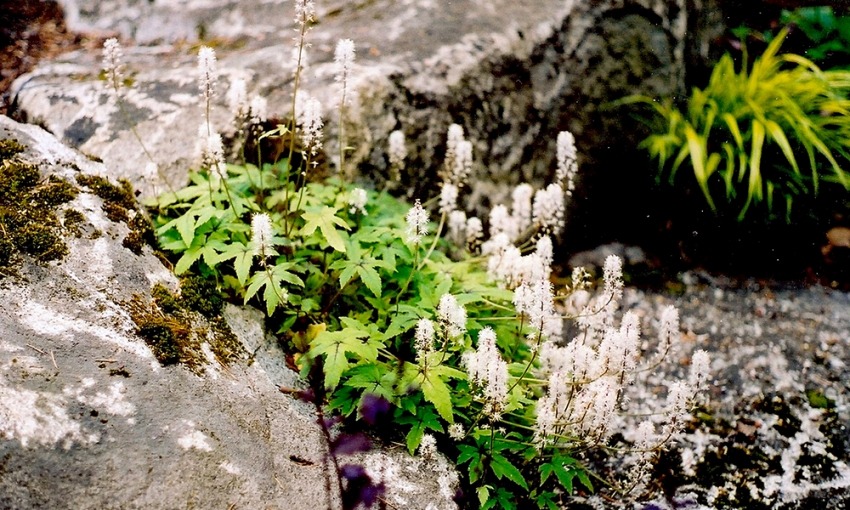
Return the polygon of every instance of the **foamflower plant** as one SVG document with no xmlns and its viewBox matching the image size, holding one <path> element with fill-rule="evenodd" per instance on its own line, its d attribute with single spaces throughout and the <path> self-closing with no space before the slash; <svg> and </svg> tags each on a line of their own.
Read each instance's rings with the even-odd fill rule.
<svg viewBox="0 0 850 510">
<path fill-rule="evenodd" d="M 316 170 L 324 162 L 322 106 L 299 87 L 307 36 L 315 20 L 314 2 L 296 1 L 296 76 L 289 121 L 263 132 L 261 114 L 275 106 L 248 97 L 248 84 L 236 80 L 227 94 L 235 124 L 215 127 L 210 113 L 218 92 L 214 51 L 203 47 L 199 52 L 200 114 L 197 166 L 185 188 L 163 194 L 150 204 L 160 245 L 173 260 L 175 273 L 205 277 L 233 302 L 257 306 L 266 313 L 268 327 L 287 345 L 295 365 L 312 384 L 310 396 L 331 447 L 328 452 L 346 505 L 370 504 L 393 489 L 387 470 L 340 464 L 338 456 L 364 450 L 369 441 L 357 426 L 402 444 L 425 462 L 455 462 L 470 506 L 483 508 L 554 507 L 567 503 L 576 491 L 591 492 L 601 483 L 620 498 L 641 497 L 653 459 L 685 425 L 690 407 L 707 380 L 708 356 L 696 353 L 690 377 L 671 385 L 653 418 L 640 425 L 640 436 L 619 447 L 638 459 L 618 481 L 603 479 L 585 462 L 584 451 L 607 447 L 623 421 L 612 418 L 624 411 L 624 394 L 636 375 L 665 361 L 667 350 L 678 335 L 678 314 L 666 310 L 657 348 L 645 353 L 637 316 L 618 312 L 623 289 L 621 260 L 609 258 L 597 290 L 586 272 L 576 269 L 569 287 L 555 287 L 551 282 L 554 245 L 563 230 L 566 204 L 573 192 L 578 168 L 574 138 L 566 131 L 558 135 L 556 181 L 538 190 L 523 182 L 512 193 L 509 203 L 498 205 L 482 220 L 459 208 L 475 170 L 473 146 L 460 124 L 446 126 L 446 156 L 438 189 L 410 204 L 389 194 L 400 182 L 388 183 L 381 190 L 350 182 L 354 171 L 345 168 L 345 138 L 341 139 L 337 173 Z M 225 162 L 224 153 L 246 155 L 240 146 L 225 152 L 219 132 L 230 129 L 236 142 L 276 138 L 285 144 L 277 159 Z M 340 122 L 353 95 L 354 42 L 345 39 L 337 45 Z M 406 157 L 412 144 L 399 125 L 389 137 L 387 167 L 397 176 L 406 170 Z M 340 436 L 330 430 L 335 416 L 348 427 Z M 389 426 L 376 427 L 376 409 L 389 416 Z"/>
</svg>

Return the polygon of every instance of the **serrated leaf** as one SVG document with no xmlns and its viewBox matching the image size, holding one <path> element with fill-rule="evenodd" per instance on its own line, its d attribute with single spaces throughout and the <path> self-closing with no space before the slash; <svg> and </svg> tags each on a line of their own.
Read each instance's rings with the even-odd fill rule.
<svg viewBox="0 0 850 510">
<path fill-rule="evenodd" d="M 372 342 L 365 342 L 361 339 L 368 337 L 368 332 L 348 327 L 340 331 L 331 332 L 325 331 L 319 334 L 311 343 L 311 348 L 308 354 L 313 358 L 324 356 L 325 387 L 332 390 L 338 385 L 342 375 L 350 366 L 347 355 L 350 353 L 359 356 L 362 361 L 372 362 L 376 361 L 378 352 L 377 346 Z"/>
<path fill-rule="evenodd" d="M 349 228 L 346 222 L 342 219 L 336 216 L 337 209 L 332 207 L 324 206 L 318 212 L 306 211 L 301 215 L 306 223 L 303 228 L 302 233 L 305 237 L 313 234 L 318 227 L 328 244 L 336 250 L 344 253 L 346 250 L 344 241 L 335 227 L 338 226 L 348 231 Z"/>
<path fill-rule="evenodd" d="M 286 301 L 289 293 L 279 285 L 283 279 L 280 273 L 286 273 L 286 270 L 280 271 L 275 269 L 271 271 L 267 270 L 256 272 L 248 281 L 248 286 L 246 290 L 244 301 L 246 303 L 264 287 L 263 299 L 266 304 L 266 309 L 267 315 L 271 316 L 279 305 Z"/>
<path fill-rule="evenodd" d="M 192 246 L 195 233 L 195 214 L 188 212 L 175 220 L 174 226 L 180 235 L 181 239 L 187 247 Z"/>
<path fill-rule="evenodd" d="M 345 267 L 341 273 L 339 279 L 341 287 L 344 287 L 351 279 L 356 274 L 357 266 L 352 264 Z"/>
<path fill-rule="evenodd" d="M 244 287 L 247 281 L 253 262 L 253 253 L 246 248 L 246 249 L 235 256 L 233 263 L 239 284 Z"/>
<path fill-rule="evenodd" d="M 482 507 L 487 503 L 489 499 L 489 495 L 490 491 L 488 486 L 481 486 L 476 489 L 476 494 L 478 498 L 480 507 Z"/>
<path fill-rule="evenodd" d="M 186 272 L 203 254 L 203 246 L 195 246 L 185 251 L 184 253 L 175 265 L 174 272 L 176 275 L 180 275 Z"/>
<path fill-rule="evenodd" d="M 416 324 L 419 319 L 419 316 L 413 313 L 400 313 L 394 317 L 384 335 L 384 339 L 387 340 L 412 329 Z"/>
<path fill-rule="evenodd" d="M 515 467 L 508 459 L 501 455 L 497 454 L 493 454 L 491 458 L 490 466 L 495 476 L 499 479 L 506 478 L 527 490 L 528 490 L 528 485 L 518 468 Z"/>
<path fill-rule="evenodd" d="M 436 370 L 430 368 L 423 376 L 423 380 L 421 386 L 425 400 L 432 403 L 442 418 L 452 424 L 454 420 L 451 399 L 451 393 L 448 387 L 435 371 Z"/>
<path fill-rule="evenodd" d="M 416 450 L 419 446 L 424 435 L 424 427 L 421 422 L 414 425 L 408 433 L 406 437 L 406 443 L 408 450 L 411 455 L 414 455 Z"/>
<path fill-rule="evenodd" d="M 376 297 L 381 298 L 381 279 L 377 271 L 372 267 L 366 264 L 357 266 L 357 271 L 361 279 L 366 286 Z"/>
</svg>

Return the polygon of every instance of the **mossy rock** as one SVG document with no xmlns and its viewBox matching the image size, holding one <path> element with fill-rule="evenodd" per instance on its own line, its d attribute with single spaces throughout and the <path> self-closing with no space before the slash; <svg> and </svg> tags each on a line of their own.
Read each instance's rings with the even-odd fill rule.
<svg viewBox="0 0 850 510">
<path fill-rule="evenodd" d="M 163 322 L 153 321 L 142 325 L 138 330 L 138 333 L 151 348 L 154 355 L 162 365 L 168 365 L 178 363 L 180 360 L 181 351 L 178 344 L 173 329 Z"/>
<path fill-rule="evenodd" d="M 27 148 L 15 140 L 9 139 L 4 139 L 0 141 L 0 160 L 4 160 L 9 159 L 18 154 L 22 152 Z"/>
<path fill-rule="evenodd" d="M 155 285 L 151 291 L 152 304 L 141 296 L 135 296 L 130 305 L 131 316 L 137 327 L 137 334 L 143 338 L 162 365 L 181 363 L 197 374 L 203 373 L 203 366 L 208 360 L 201 348 L 204 342 L 208 342 L 210 349 L 220 363 L 226 364 L 238 360 L 244 353 L 244 348 L 221 314 L 223 300 L 214 283 L 197 276 L 184 278 L 181 282 L 181 292 L 178 296 L 161 284 Z"/>
<path fill-rule="evenodd" d="M 220 315 L 224 301 L 214 282 L 197 276 L 192 276 L 181 279 L 181 299 L 183 304 L 189 309 L 197 312 L 208 318 L 212 318 Z"/>
<path fill-rule="evenodd" d="M 51 176 L 42 181 L 38 168 L 31 164 L 17 160 L 13 157 L 23 150 L 23 146 L 14 141 L 0 139 L 0 155 L 3 159 L 0 163 L 0 231 L 3 235 L 3 241 L 0 245 L 0 267 L 13 268 L 22 261 L 15 254 L 28 255 L 40 263 L 60 259 L 68 253 L 68 248 L 62 237 L 63 227 L 56 214 L 57 207 L 74 199 L 79 191 L 76 186 L 57 176 Z M 10 274 L 4 271 L 0 273 L 0 277 Z"/>
</svg>

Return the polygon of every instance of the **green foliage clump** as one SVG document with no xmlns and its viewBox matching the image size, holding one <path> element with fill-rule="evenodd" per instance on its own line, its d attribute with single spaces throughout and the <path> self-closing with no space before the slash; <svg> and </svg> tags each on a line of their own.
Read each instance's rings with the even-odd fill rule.
<svg viewBox="0 0 850 510">
<path fill-rule="evenodd" d="M 364 211 L 348 205 L 353 189 L 333 178 L 324 183 L 303 182 L 284 159 L 274 165 L 226 165 L 226 175 L 216 175 L 204 170 L 191 173 L 191 185 L 175 193 L 164 193 L 154 205 L 154 220 L 162 249 L 173 254 L 177 274 L 196 274 L 215 282 L 229 299 L 257 305 L 268 313 L 270 327 L 287 340 L 304 375 L 321 371 L 320 387 L 327 392 L 328 408 L 353 421 L 358 417 L 365 398 L 379 396 L 390 402 L 395 430 L 388 439 L 403 441 L 413 454 L 428 433 L 446 437 L 453 424 L 463 430 L 455 453 L 459 465 L 465 465 L 485 507 L 516 508 L 511 501 L 533 499 L 545 507 L 561 491 L 572 492 L 575 478 L 588 490 L 593 485 L 581 464 L 554 445 L 540 451 L 532 439 L 535 400 L 541 391 L 528 372 L 537 359 L 525 336 L 531 331 L 517 316 L 511 302 L 514 293 L 493 283 L 479 259 L 468 254 L 455 261 L 447 256 L 448 244 L 435 235 L 416 243 L 408 242 L 405 215 L 411 206 L 383 192 L 369 191 Z M 490 427 L 481 397 L 462 368 L 462 356 L 473 348 L 474 339 L 486 326 L 494 329 L 513 378 L 504 412 L 516 426 Z M 419 319 L 437 319 L 440 300 L 446 294 L 454 295 L 468 313 L 467 331 L 457 338 L 438 328 L 435 351 L 418 357 L 413 336 Z M 268 214 L 273 233 L 264 245 L 259 245 L 250 225 L 259 214 Z M 155 328 L 154 341 L 166 332 Z"/>
<path fill-rule="evenodd" d="M 770 42 L 774 40 L 782 29 L 787 27 L 792 51 L 803 55 L 823 69 L 835 68 L 850 69 L 850 16 L 837 13 L 832 6 L 812 6 L 782 11 L 770 30 L 760 31 L 744 26 L 734 29 L 733 34 L 742 39 L 752 39 Z"/>
<path fill-rule="evenodd" d="M 850 98 L 850 71 L 823 71 L 806 58 L 792 54 L 777 54 L 786 35 L 784 30 L 751 65 L 737 71 L 731 55 L 724 55 L 713 70 L 708 86 L 704 89 L 694 89 L 685 110 L 681 111 L 669 99 L 660 102 L 648 97 L 629 97 L 624 102 L 650 105 L 655 115 L 649 122 L 655 131 L 641 144 L 659 164 L 659 175 L 667 175 L 671 183 L 675 182 L 683 165 L 690 167 L 692 177 L 686 179 L 698 186 L 712 210 L 718 211 L 718 201 L 737 212 L 739 221 L 744 219 L 752 205 L 764 204 L 769 215 L 781 208 L 787 222 L 791 220 L 793 202 L 798 199 L 817 195 L 822 183 L 850 189 L 850 179 L 843 168 L 850 160 Z"/>
</svg>

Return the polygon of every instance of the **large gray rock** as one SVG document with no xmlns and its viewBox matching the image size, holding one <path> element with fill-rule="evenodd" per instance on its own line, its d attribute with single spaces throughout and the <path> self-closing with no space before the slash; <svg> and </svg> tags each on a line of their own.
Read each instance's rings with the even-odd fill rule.
<svg viewBox="0 0 850 510">
<path fill-rule="evenodd" d="M 70 208 L 82 213 L 78 236 L 62 235 L 69 254 L 58 261 L 36 263 L 31 257 L 18 255 L 15 271 L 2 270 L 0 297 L 0 508 L 102 509 L 245 508 L 314 509 L 318 506 L 338 507 L 338 497 L 325 491 L 325 458 L 327 446 L 313 406 L 280 392 L 278 386 L 301 389 L 306 385 L 286 365 L 276 341 L 264 334 L 262 313 L 228 305 L 223 314 L 245 353 L 224 366 L 201 343 L 200 364 L 194 371 L 182 365 L 161 366 L 139 335 L 133 317 L 140 303 L 151 302 L 151 287 L 158 282 L 173 289 L 178 282 L 145 245 L 138 255 L 121 244 L 129 230 L 125 223 L 107 219 L 101 199 L 83 189 L 73 200 L 58 207 L 67 220 Z M 13 139 L 28 148 L 18 157 L 37 166 L 42 177 L 55 176 L 73 182 L 79 174 L 105 175 L 109 169 L 62 145 L 57 139 L 36 126 L 20 125 L 0 115 L 0 140 Z M 403 471 L 399 486 L 412 487 L 405 508 L 424 508 L 433 502 L 441 508 L 456 508 L 449 497 L 435 497 L 436 473 Z M 205 339 L 209 326 L 199 318 L 189 326 Z M 397 450 L 385 462 L 410 462 Z"/>
<path fill-rule="evenodd" d="M 557 132 L 568 129 L 577 135 L 583 167 L 591 174 L 602 153 L 635 142 L 629 128 L 622 124 L 625 112 L 603 108 L 609 102 L 634 92 L 668 96 L 684 89 L 685 0 L 602 0 L 594 2 L 553 0 L 463 0 L 451 2 L 424 0 L 355 2 L 330 0 L 318 2 L 319 22 L 309 36 L 311 43 L 304 89 L 324 101 L 329 119 L 336 119 L 333 50 L 338 38 L 352 38 L 358 46 L 358 64 L 353 73 L 355 101 L 346 117 L 346 140 L 352 148 L 350 163 L 380 181 L 387 172 L 386 143 L 390 131 L 401 128 L 408 135 L 410 154 L 406 181 L 418 183 L 411 192 L 426 193 L 442 163 L 446 129 L 453 121 L 462 125 L 473 143 L 476 162 L 472 202 L 495 200 L 509 186 L 525 180 L 541 183 L 551 177 Z M 18 116 L 44 126 L 69 144 L 102 158 L 120 175 L 131 177 L 147 194 L 155 190 L 137 178 L 147 161 L 129 128 L 134 125 L 175 186 L 185 179 L 201 114 L 192 57 L 184 44 L 173 44 L 174 39 L 196 40 L 199 31 L 217 44 L 222 70 L 222 93 L 236 75 L 248 78 L 254 90 L 268 98 L 271 112 L 284 118 L 289 110 L 292 76 L 292 2 L 204 0 L 181 2 L 134 0 L 107 2 L 67 0 L 71 28 L 123 34 L 141 44 L 162 44 L 128 48 L 126 58 L 135 83 L 123 115 L 110 100 L 102 82 L 96 79 L 100 56 L 94 52 L 76 52 L 44 65 L 16 83 L 14 91 Z M 220 99 L 214 117 L 221 130 L 231 121 Z M 336 122 L 329 122 L 328 154 L 336 154 Z"/>
</svg>

